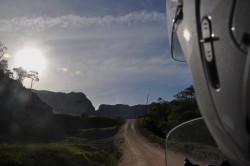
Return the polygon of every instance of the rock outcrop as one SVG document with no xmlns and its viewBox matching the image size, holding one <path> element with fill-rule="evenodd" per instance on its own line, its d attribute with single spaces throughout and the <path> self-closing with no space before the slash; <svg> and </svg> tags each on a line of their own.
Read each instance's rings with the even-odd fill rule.
<svg viewBox="0 0 250 166">
<path fill-rule="evenodd" d="M 95 109 L 91 102 L 86 96 L 86 95 L 80 92 L 76 93 L 77 92 L 63 93 L 59 92 L 55 92 L 40 90 L 42 91 L 37 90 L 33 90 L 43 101 L 53 108 L 53 112 L 58 113 L 63 113 L 68 114 L 79 115 L 85 112 L 86 113 L 90 114 L 94 112 L 96 110 Z"/>
</svg>

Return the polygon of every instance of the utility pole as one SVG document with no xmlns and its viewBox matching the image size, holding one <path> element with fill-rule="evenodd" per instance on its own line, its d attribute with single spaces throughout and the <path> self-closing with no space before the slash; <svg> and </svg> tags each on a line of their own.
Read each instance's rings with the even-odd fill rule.
<svg viewBox="0 0 250 166">
<path fill-rule="evenodd" d="M 143 126 L 145 123 L 145 119 L 148 107 L 148 103 L 149 93 L 147 96 L 145 108 L 144 113 Z"/>
</svg>

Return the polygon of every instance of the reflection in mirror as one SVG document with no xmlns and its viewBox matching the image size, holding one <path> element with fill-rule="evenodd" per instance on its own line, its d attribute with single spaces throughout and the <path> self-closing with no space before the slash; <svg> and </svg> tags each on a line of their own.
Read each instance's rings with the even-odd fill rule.
<svg viewBox="0 0 250 166">
<path fill-rule="evenodd" d="M 184 158 L 188 158 L 190 162 L 201 166 L 210 164 L 211 165 L 220 165 L 221 161 L 225 160 L 225 157 L 219 149 L 216 144 L 208 130 L 202 118 L 198 118 L 183 123 L 179 125 L 173 129 L 167 134 L 166 141 L 166 158 L 167 166 L 182 166 L 184 162 Z"/>
<path fill-rule="evenodd" d="M 172 58 L 177 61 L 186 62 L 186 60 L 182 49 L 180 43 L 179 39 L 175 31 L 174 33 L 173 31 L 172 36 L 172 43 L 171 47 L 173 48 L 171 48 L 172 54 Z"/>
</svg>

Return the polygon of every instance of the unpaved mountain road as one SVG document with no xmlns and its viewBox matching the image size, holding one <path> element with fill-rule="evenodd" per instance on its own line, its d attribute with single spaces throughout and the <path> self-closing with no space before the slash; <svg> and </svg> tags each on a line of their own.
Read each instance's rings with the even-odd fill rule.
<svg viewBox="0 0 250 166">
<path fill-rule="evenodd" d="M 123 155 L 119 164 L 119 166 L 166 166 L 165 161 L 165 153 L 164 149 L 149 142 L 140 134 L 136 125 L 136 120 L 132 119 L 131 119 L 126 121 L 126 122 L 121 128 L 117 136 L 118 143 Z M 183 156 L 177 156 L 173 154 L 173 157 L 170 153 L 171 161 L 176 166 L 183 166 Z"/>
</svg>

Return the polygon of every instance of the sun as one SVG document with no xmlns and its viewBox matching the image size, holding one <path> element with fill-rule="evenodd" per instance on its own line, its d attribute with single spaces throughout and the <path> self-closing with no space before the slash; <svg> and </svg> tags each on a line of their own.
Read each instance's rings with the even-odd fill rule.
<svg viewBox="0 0 250 166">
<path fill-rule="evenodd" d="M 46 60 L 42 52 L 39 50 L 35 48 L 27 47 L 29 48 L 24 48 L 18 51 L 15 56 L 14 61 L 16 67 L 21 67 L 26 70 L 28 71 L 33 70 L 38 71 L 40 75 L 45 69 L 47 64 L 46 61 Z"/>
</svg>

